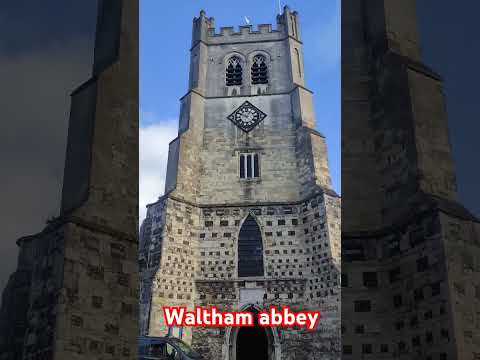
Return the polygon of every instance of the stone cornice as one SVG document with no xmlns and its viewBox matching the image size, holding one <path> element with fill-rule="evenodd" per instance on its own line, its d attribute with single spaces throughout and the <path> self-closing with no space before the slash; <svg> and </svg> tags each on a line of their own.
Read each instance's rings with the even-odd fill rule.
<svg viewBox="0 0 480 360">
<path fill-rule="evenodd" d="M 340 198 L 340 197 L 334 190 L 330 189 L 320 188 L 319 186 L 320 191 L 315 192 L 308 196 L 303 199 L 294 201 L 285 201 L 271 202 L 267 201 L 247 202 L 242 202 L 225 204 L 200 204 L 171 195 L 168 193 L 160 197 L 155 203 L 147 204 L 147 207 L 151 206 L 167 199 L 171 199 L 185 204 L 199 208 L 219 208 L 242 207 L 246 208 L 257 207 L 280 206 L 293 206 L 300 205 L 306 202 L 319 195 L 324 194 L 331 197 Z"/>
<path fill-rule="evenodd" d="M 298 44 L 303 45 L 303 42 L 297 39 L 290 35 L 284 37 L 276 39 L 251 40 L 235 41 L 229 41 L 214 43 L 210 43 L 203 40 L 198 40 L 191 46 L 190 51 L 192 51 L 197 45 L 202 44 L 208 47 L 209 46 L 214 46 L 231 45 L 242 44 L 263 43 L 276 42 L 280 42 L 291 39 L 298 43 Z"/>
<path fill-rule="evenodd" d="M 203 284 L 209 284 L 217 282 L 221 284 L 228 282 L 234 283 L 251 282 L 290 282 L 294 281 L 303 282 L 307 282 L 308 278 L 306 277 L 300 278 L 296 277 L 274 278 L 260 277 L 253 277 L 249 278 L 239 278 L 221 279 L 217 278 L 207 279 L 195 279 L 193 282 Z"/>
<path fill-rule="evenodd" d="M 461 205 L 459 202 L 432 196 L 428 196 L 428 198 L 431 202 L 426 204 L 422 210 L 411 213 L 401 219 L 394 224 L 387 226 L 369 230 L 348 232 L 342 232 L 342 239 L 372 238 L 385 236 L 394 232 L 402 231 L 413 222 L 419 219 L 435 213 L 442 213 L 460 220 L 467 221 L 471 221 L 476 223 L 480 223 L 480 219 L 477 218 Z"/>
<path fill-rule="evenodd" d="M 89 230 L 95 232 L 99 232 L 110 236 L 118 239 L 125 240 L 131 242 L 138 243 L 138 239 L 136 235 L 131 235 L 121 231 L 119 231 L 109 226 L 101 224 L 86 220 L 80 217 L 72 215 L 64 215 L 66 216 L 61 216 L 49 221 L 48 222 L 46 227 L 40 232 L 36 234 L 22 237 L 17 240 L 16 244 L 20 247 L 23 242 L 32 240 L 40 236 L 45 235 L 52 232 L 56 230 L 62 226 L 68 224 L 74 224 L 78 226 Z"/>
<path fill-rule="evenodd" d="M 423 63 L 418 61 L 414 60 L 407 56 L 399 54 L 389 49 L 383 54 L 383 58 L 388 62 L 389 59 L 394 59 L 398 61 L 403 65 L 412 70 L 422 74 L 431 78 L 438 81 L 442 82 L 443 78 L 440 75 Z"/>
<path fill-rule="evenodd" d="M 195 89 L 191 89 L 184 95 L 179 99 L 180 101 L 192 93 L 196 94 L 205 99 L 212 99 L 233 98 L 256 97 L 274 96 L 285 95 L 289 95 L 293 92 L 298 89 L 301 89 L 306 91 L 313 95 L 314 93 L 313 91 L 299 84 L 294 84 L 293 88 L 290 90 L 285 92 L 281 92 L 264 94 L 248 94 L 244 95 L 226 96 L 228 95 L 220 96 L 206 96 Z"/>
<path fill-rule="evenodd" d="M 102 233 L 118 239 L 125 240 L 131 242 L 138 243 L 138 239 L 136 235 L 132 235 L 122 231 L 119 231 L 109 226 L 89 221 L 81 218 L 82 217 L 74 216 L 70 215 L 65 217 L 64 219 L 60 219 L 61 225 L 71 223 L 95 232 L 100 232 Z"/>
</svg>

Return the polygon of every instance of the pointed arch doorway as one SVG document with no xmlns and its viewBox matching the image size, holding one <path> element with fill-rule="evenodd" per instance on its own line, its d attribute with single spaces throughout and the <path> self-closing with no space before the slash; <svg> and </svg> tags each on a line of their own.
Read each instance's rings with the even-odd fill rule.
<svg viewBox="0 0 480 360">
<path fill-rule="evenodd" d="M 261 327 L 256 324 L 252 327 L 227 328 L 224 346 L 224 360 L 281 360 L 281 349 L 278 334 L 274 328 L 266 327 Z M 251 311 L 256 319 L 259 310 L 252 305 L 243 308 L 241 311 Z"/>
<path fill-rule="evenodd" d="M 250 360 L 254 359 L 261 360 L 270 360 L 268 349 L 268 341 L 267 334 L 265 329 L 258 326 L 252 327 L 243 327 L 239 329 L 237 335 L 235 351 L 236 355 L 235 360 Z"/>
</svg>

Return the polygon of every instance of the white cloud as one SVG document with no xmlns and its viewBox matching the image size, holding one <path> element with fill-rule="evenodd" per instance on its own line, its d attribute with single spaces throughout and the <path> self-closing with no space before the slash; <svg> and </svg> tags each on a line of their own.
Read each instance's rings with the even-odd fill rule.
<svg viewBox="0 0 480 360">
<path fill-rule="evenodd" d="M 144 113 L 140 113 L 143 121 L 145 116 L 149 119 L 146 126 L 140 128 L 139 133 L 139 220 L 141 224 L 146 214 L 146 205 L 156 201 L 164 192 L 164 188 L 168 155 L 168 143 L 177 136 L 178 124 L 178 120 L 153 121 L 154 115 L 150 113 Z"/>
</svg>

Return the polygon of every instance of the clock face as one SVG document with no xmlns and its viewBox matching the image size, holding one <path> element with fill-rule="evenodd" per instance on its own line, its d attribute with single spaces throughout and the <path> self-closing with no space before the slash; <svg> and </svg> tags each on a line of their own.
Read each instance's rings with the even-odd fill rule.
<svg viewBox="0 0 480 360">
<path fill-rule="evenodd" d="M 234 124 L 244 131 L 248 132 L 261 122 L 267 115 L 254 106 L 250 102 L 246 101 L 230 115 L 228 117 Z"/>
</svg>

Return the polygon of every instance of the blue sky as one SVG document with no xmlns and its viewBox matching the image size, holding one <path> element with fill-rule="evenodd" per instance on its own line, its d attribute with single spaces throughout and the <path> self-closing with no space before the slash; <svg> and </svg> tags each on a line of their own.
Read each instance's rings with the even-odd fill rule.
<svg viewBox="0 0 480 360">
<path fill-rule="evenodd" d="M 223 26 L 237 26 L 245 24 L 244 16 L 248 17 L 255 29 L 257 24 L 267 23 L 276 24 L 276 15 L 278 11 L 278 0 L 247 0 L 226 2 L 222 0 L 180 0 L 176 1 L 140 0 L 140 119 L 141 123 L 140 138 L 140 202 L 141 218 L 143 204 L 155 201 L 157 197 L 163 193 L 163 183 L 168 142 L 175 137 L 179 108 L 179 98 L 187 92 L 189 62 L 189 51 L 191 43 L 192 20 L 203 8 L 209 16 L 214 16 L 217 29 Z M 315 93 L 314 97 L 317 123 L 317 129 L 327 137 L 330 167 L 334 188 L 340 193 L 340 16 L 340 0 L 311 1 L 307 0 L 292 0 L 287 3 L 282 1 L 282 6 L 287 4 L 291 9 L 299 12 L 301 32 L 304 48 L 305 72 L 307 87 Z"/>
</svg>

